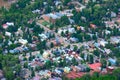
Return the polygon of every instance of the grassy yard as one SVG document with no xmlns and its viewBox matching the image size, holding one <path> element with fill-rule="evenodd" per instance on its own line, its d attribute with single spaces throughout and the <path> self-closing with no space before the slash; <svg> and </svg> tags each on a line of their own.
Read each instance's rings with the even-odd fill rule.
<svg viewBox="0 0 120 80">
<path fill-rule="evenodd" d="M 43 20 L 42 25 L 46 26 L 47 25 L 51 25 L 49 22 L 45 21 L 44 22 Z"/>
</svg>

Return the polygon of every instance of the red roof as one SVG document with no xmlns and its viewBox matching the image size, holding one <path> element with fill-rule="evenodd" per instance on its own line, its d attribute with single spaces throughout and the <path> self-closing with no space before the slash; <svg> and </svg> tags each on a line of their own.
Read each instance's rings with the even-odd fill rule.
<svg viewBox="0 0 120 80">
<path fill-rule="evenodd" d="M 96 28 L 96 25 L 94 24 L 90 24 L 91 29 L 92 28 Z"/>
<path fill-rule="evenodd" d="M 4 29 L 8 28 L 8 25 L 6 24 L 4 24 L 2 25 Z"/>
<path fill-rule="evenodd" d="M 82 77 L 85 73 L 83 72 L 76 72 L 72 71 L 66 75 L 67 77 L 67 78 L 71 79 L 72 78 L 73 79 Z"/>
<path fill-rule="evenodd" d="M 99 68 L 101 67 L 101 63 L 96 63 L 92 64 L 89 64 L 88 66 L 95 71 L 99 72 Z"/>
</svg>

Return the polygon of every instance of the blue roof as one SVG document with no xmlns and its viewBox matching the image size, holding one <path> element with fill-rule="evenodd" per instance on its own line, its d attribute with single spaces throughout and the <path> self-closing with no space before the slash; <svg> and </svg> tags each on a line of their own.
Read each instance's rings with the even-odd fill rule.
<svg viewBox="0 0 120 80">
<path fill-rule="evenodd" d="M 109 58 L 108 61 L 113 65 L 117 64 L 116 63 L 116 60 L 111 58 Z"/>
<path fill-rule="evenodd" d="M 101 45 L 98 43 L 94 43 L 95 48 L 96 47 L 99 47 Z"/>
<path fill-rule="evenodd" d="M 51 13 L 46 15 L 54 19 L 57 19 L 62 17 L 64 15 L 62 14 L 57 12 L 55 13 Z"/>
<path fill-rule="evenodd" d="M 13 50 L 8 51 L 11 53 L 15 53 L 15 51 Z"/>
</svg>

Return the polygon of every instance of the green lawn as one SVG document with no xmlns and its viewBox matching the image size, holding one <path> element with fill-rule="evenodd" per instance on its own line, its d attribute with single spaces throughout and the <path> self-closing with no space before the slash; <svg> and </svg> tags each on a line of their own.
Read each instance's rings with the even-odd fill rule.
<svg viewBox="0 0 120 80">
<path fill-rule="evenodd" d="M 50 23 L 46 21 L 42 22 L 42 25 L 47 26 L 45 25 L 50 25 Z"/>
</svg>

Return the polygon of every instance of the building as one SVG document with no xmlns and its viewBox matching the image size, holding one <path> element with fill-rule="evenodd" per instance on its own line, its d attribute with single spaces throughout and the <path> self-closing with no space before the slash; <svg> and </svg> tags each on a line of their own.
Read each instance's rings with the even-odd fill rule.
<svg viewBox="0 0 120 80">
<path fill-rule="evenodd" d="M 69 18 L 73 16 L 72 11 L 73 10 L 63 10 L 65 11 L 55 12 L 47 14 L 45 14 L 41 16 L 45 21 L 55 23 L 56 20 L 61 18 L 61 17 L 65 15 L 66 16 Z"/>
<path fill-rule="evenodd" d="M 57 12 L 55 13 L 51 13 L 42 15 L 42 17 L 45 21 L 55 23 L 56 20 L 61 18 L 63 15 L 63 14 Z"/>
<path fill-rule="evenodd" d="M 117 26 L 114 22 L 115 21 L 105 21 L 106 28 L 107 27 L 113 28 Z"/>
<path fill-rule="evenodd" d="M 100 71 L 101 63 L 93 63 L 95 64 L 90 64 L 88 65 L 90 68 L 91 69 L 95 72 L 99 72 Z"/>
</svg>

